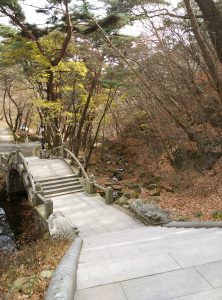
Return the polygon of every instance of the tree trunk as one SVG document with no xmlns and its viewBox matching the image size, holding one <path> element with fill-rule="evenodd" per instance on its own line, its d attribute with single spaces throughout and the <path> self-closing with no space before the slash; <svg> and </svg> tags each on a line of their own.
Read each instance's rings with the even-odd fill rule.
<svg viewBox="0 0 222 300">
<path fill-rule="evenodd" d="M 79 152 L 80 148 L 81 145 L 80 145 L 82 133 L 82 131 L 85 121 L 88 109 L 94 92 L 95 86 L 96 88 L 97 80 L 98 76 L 96 75 L 92 82 L 91 88 L 90 88 L 86 102 L 83 110 L 82 115 L 80 119 L 77 133 L 75 141 L 74 152 L 77 157 L 78 157 Z"/>
<path fill-rule="evenodd" d="M 195 37 L 202 53 L 204 59 L 207 65 L 209 72 L 211 76 L 214 81 L 216 88 L 217 91 L 221 101 L 222 101 L 222 79 L 221 75 L 220 66 L 213 55 L 210 51 L 203 37 L 191 6 L 190 0 L 184 0 L 185 5 L 187 10 Z"/>
<path fill-rule="evenodd" d="M 213 0 L 195 0 L 195 1 L 198 5 L 203 15 L 204 21 L 206 22 L 211 39 L 216 50 L 218 56 L 221 62 L 222 62 L 222 14 L 216 6 L 216 5 Z"/>
</svg>

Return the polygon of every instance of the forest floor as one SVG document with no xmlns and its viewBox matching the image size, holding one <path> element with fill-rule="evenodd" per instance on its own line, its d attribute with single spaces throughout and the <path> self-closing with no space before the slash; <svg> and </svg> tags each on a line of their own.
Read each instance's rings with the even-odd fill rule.
<svg viewBox="0 0 222 300">
<path fill-rule="evenodd" d="M 57 241 L 52 239 L 48 234 L 40 237 L 36 231 L 34 223 L 32 208 L 26 198 L 22 195 L 13 198 L 8 201 L 5 192 L 5 179 L 4 174 L 0 173 L 0 193 L 1 205 L 6 213 L 8 222 L 15 235 L 16 248 L 11 252 L 4 252 L 0 250 L 0 300 L 16 300 L 21 299 L 40 300 L 44 299 L 44 295 L 53 272 L 58 265 L 62 257 L 70 245 L 70 241 L 61 240 Z"/>
<path fill-rule="evenodd" d="M 171 166 L 164 153 L 154 160 L 149 158 L 149 153 L 143 141 L 133 138 L 126 139 L 115 141 L 108 145 L 106 149 L 96 149 L 94 154 L 90 171 L 95 174 L 98 180 L 102 183 L 108 185 L 112 185 L 117 192 L 119 196 L 124 195 L 131 199 L 140 198 L 146 202 L 150 202 L 169 212 L 172 220 L 184 221 L 217 220 L 222 220 L 222 160 L 220 157 L 210 169 L 198 171 L 190 165 L 186 170 L 176 170 Z"/>
<path fill-rule="evenodd" d="M 11 253 L 0 252 L 0 299 L 15 300 L 22 299 L 39 300 L 43 299 L 53 272 L 56 268 L 69 246 L 71 242 L 63 241 L 58 241 L 52 240 L 47 234 L 46 236 L 34 242 L 27 245 L 24 244 L 19 246 L 18 250 L 14 251 Z"/>
</svg>

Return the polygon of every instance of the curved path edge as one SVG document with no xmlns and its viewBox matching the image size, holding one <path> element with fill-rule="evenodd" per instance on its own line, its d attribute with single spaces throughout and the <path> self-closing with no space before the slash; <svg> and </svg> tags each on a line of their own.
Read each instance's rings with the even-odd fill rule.
<svg viewBox="0 0 222 300">
<path fill-rule="evenodd" d="M 208 221 L 204 222 L 199 221 L 189 222 L 179 222 L 175 221 L 163 226 L 169 228 L 173 227 L 178 228 L 222 228 L 222 222 L 220 221 Z"/>
<path fill-rule="evenodd" d="M 73 300 L 75 292 L 76 286 L 76 276 L 78 264 L 79 257 L 81 250 L 83 242 L 82 238 L 77 238 L 70 247 L 65 254 L 56 270 L 53 274 L 52 278 L 45 297 L 45 300 Z"/>
</svg>

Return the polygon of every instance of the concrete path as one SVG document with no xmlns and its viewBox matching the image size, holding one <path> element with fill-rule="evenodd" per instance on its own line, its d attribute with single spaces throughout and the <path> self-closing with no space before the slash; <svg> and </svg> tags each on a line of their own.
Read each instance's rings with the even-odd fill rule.
<svg viewBox="0 0 222 300">
<path fill-rule="evenodd" d="M 60 159 L 41 159 L 36 156 L 32 156 L 34 157 L 26 157 L 26 161 L 28 162 L 29 170 L 33 177 L 34 181 L 38 181 L 39 179 L 50 178 L 59 177 L 73 174 L 73 172 L 69 165 L 62 160 Z"/>
<path fill-rule="evenodd" d="M 15 150 L 16 150 L 17 147 L 20 147 L 24 156 L 29 156 L 33 155 L 33 149 L 40 143 L 38 142 L 33 142 L 17 144 L 13 144 L 13 138 L 9 131 L 6 127 L 1 127 L 0 130 L 0 153 L 9 153 Z"/>
<path fill-rule="evenodd" d="M 119 231 L 126 230 L 130 230 L 136 228 L 143 228 L 144 225 L 133 219 L 131 217 L 110 205 L 105 204 L 104 200 L 101 196 L 97 195 L 91 196 L 82 192 L 80 193 L 76 193 L 50 198 L 53 202 L 54 207 L 54 211 L 61 211 L 66 217 L 70 219 L 72 223 L 78 227 L 80 231 L 80 237 L 89 237 L 96 236 L 100 234 Z"/>
<path fill-rule="evenodd" d="M 207 229 L 195 229 L 151 227 L 147 227 L 112 206 L 107 206 L 99 195 L 89 196 L 84 193 L 75 193 L 52 198 L 55 211 L 60 211 L 80 229 L 80 235 L 83 239 L 83 246 L 79 260 L 77 274 L 77 288 L 75 293 L 74 300 L 205 300 L 222 300 L 222 230 L 217 228 Z"/>
<path fill-rule="evenodd" d="M 222 300 L 222 229 L 184 229 L 149 227 L 141 227 L 114 233 L 108 233 L 84 239 L 83 247 L 81 252 L 77 274 L 77 289 L 74 299 L 77 300 L 128 300 Z"/>
<path fill-rule="evenodd" d="M 3 144 L 8 144 L 13 142 L 13 138 L 12 136 L 7 129 L 8 128 L 3 127 L 1 128 L 0 129 L 0 144 L 5 143 Z"/>
</svg>

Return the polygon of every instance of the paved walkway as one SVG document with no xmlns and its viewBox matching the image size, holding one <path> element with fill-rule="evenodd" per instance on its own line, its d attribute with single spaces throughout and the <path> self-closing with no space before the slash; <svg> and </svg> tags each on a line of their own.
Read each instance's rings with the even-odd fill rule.
<svg viewBox="0 0 222 300">
<path fill-rule="evenodd" d="M 150 227 L 142 227 L 114 233 L 108 233 L 84 239 L 83 247 L 80 256 L 77 274 L 77 289 L 74 299 L 79 300 L 174 300 L 222 300 L 222 229 L 182 229 Z"/>
<path fill-rule="evenodd" d="M 66 217 L 70 219 L 72 223 L 78 227 L 80 231 L 80 237 L 89 237 L 96 236 L 100 234 L 125 230 L 130 230 L 136 228 L 143 228 L 144 225 L 133 219 L 126 214 L 110 205 L 105 204 L 104 200 L 101 196 L 97 195 L 91 196 L 86 194 L 83 192 L 81 193 L 77 193 L 65 195 L 57 197 L 52 197 L 51 199 L 53 202 L 54 207 L 54 211 L 61 211 Z"/>
<path fill-rule="evenodd" d="M 13 138 L 9 131 L 6 127 L 2 127 L 1 129 L 0 127 L 0 153 L 9 153 L 15 150 L 16 150 L 17 147 L 20 147 L 24 156 L 29 156 L 33 155 L 33 148 L 34 150 L 35 146 L 39 144 L 39 142 L 33 142 L 17 144 L 13 144 Z"/>
<path fill-rule="evenodd" d="M 66 217 L 71 219 L 73 224 L 78 226 L 80 230 L 80 235 L 83 239 L 83 247 L 80 255 L 77 273 L 77 289 L 73 300 L 222 300 L 222 230 L 217 228 L 207 229 L 183 229 L 155 227 L 147 227 L 112 206 L 106 205 L 100 196 L 89 196 L 84 193 L 76 193 L 52 198 L 55 211 L 61 211 Z"/>
<path fill-rule="evenodd" d="M 0 144 L 5 143 L 3 144 L 8 144 L 13 142 L 13 138 L 12 136 L 7 129 L 8 128 L 3 128 L 5 127 L 1 128 L 0 129 Z"/>
</svg>

